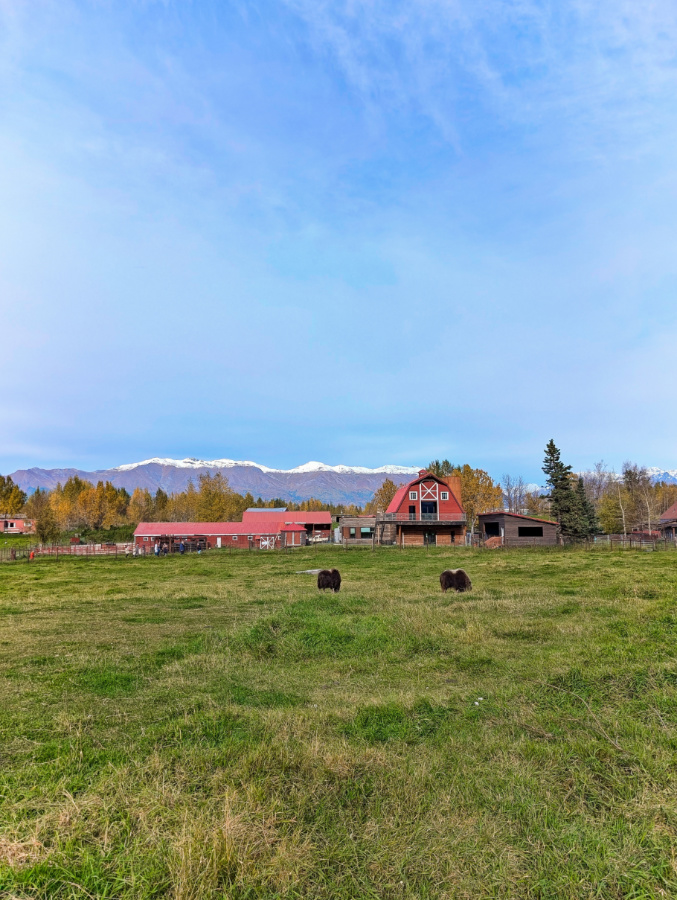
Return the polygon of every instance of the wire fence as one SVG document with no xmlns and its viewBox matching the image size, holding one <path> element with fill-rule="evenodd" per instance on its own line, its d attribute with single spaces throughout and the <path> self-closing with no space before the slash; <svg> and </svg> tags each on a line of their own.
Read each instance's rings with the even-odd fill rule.
<svg viewBox="0 0 677 900">
<path fill-rule="evenodd" d="M 546 547 L 551 550 L 577 548 L 583 550 L 635 550 L 655 552 L 677 550 L 677 538 L 651 538 L 619 534 L 615 535 L 598 535 L 586 540 L 576 540 L 565 537 L 556 544 L 545 544 L 537 538 L 511 540 L 507 538 L 483 540 L 477 535 L 472 535 L 472 542 L 438 546 L 444 549 L 455 549 L 466 546 L 478 549 L 514 549 L 522 547 Z M 134 558 L 182 554 L 178 543 L 169 545 L 166 551 L 161 547 L 157 555 L 152 548 L 136 547 L 132 542 L 120 543 L 74 544 L 67 545 L 37 543 L 19 547 L 0 547 L 0 563 L 43 558 L 59 559 L 69 557 L 87 558 L 107 556 Z M 290 552 L 301 549 L 331 546 L 345 550 L 371 548 L 396 545 L 396 542 L 384 542 L 379 545 L 372 539 L 339 541 L 328 540 L 309 542 L 302 545 L 289 546 L 276 542 L 274 547 L 263 547 L 254 541 L 236 546 L 226 545 L 220 548 L 212 547 L 205 543 L 185 542 L 183 553 L 224 552 L 232 553 L 281 551 Z M 428 544 L 407 544 L 405 549 L 430 548 Z"/>
</svg>

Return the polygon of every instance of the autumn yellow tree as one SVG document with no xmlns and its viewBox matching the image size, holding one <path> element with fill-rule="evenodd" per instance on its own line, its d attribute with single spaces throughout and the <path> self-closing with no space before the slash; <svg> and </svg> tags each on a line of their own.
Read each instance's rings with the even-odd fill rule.
<svg viewBox="0 0 677 900">
<path fill-rule="evenodd" d="M 398 489 L 397 485 L 390 479 L 385 479 L 381 487 L 377 489 L 372 500 L 367 503 L 365 507 L 365 513 L 369 515 L 376 515 L 385 513 L 396 493 Z"/>
<path fill-rule="evenodd" d="M 455 468 L 451 474 L 460 476 L 461 484 L 462 503 L 466 514 L 468 529 L 473 533 L 479 514 L 493 510 L 503 508 L 503 493 L 500 483 L 495 483 L 486 471 L 482 469 L 476 469 L 466 464 L 460 467 Z"/>
<path fill-rule="evenodd" d="M 208 473 L 200 474 L 199 479 L 197 513 L 198 517 L 197 521 L 209 522 L 224 521 L 234 521 L 239 515 L 241 519 L 243 497 L 235 493 L 229 486 L 228 479 L 219 472 L 214 475 Z"/>
<path fill-rule="evenodd" d="M 0 476 L 0 513 L 15 515 L 22 509 L 28 496 L 15 484 L 10 476 Z"/>
<path fill-rule="evenodd" d="M 140 522 L 154 521 L 154 501 L 152 496 L 147 489 L 136 488 L 133 492 L 127 510 L 127 518 L 130 523 L 136 525 Z"/>
</svg>

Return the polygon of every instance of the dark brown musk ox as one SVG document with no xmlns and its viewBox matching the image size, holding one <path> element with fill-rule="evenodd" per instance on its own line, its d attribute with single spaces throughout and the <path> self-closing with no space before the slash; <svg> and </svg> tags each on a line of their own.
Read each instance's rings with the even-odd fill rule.
<svg viewBox="0 0 677 900">
<path fill-rule="evenodd" d="M 441 591 L 445 592 L 450 589 L 460 592 L 470 591 L 473 587 L 470 579 L 466 572 L 462 569 L 446 570 L 441 573 L 440 578 Z"/>
<path fill-rule="evenodd" d="M 330 570 L 322 570 L 318 573 L 317 584 L 319 590 L 324 590 L 329 589 L 336 593 L 340 590 L 341 582 L 341 576 L 338 570 L 334 568 Z"/>
</svg>

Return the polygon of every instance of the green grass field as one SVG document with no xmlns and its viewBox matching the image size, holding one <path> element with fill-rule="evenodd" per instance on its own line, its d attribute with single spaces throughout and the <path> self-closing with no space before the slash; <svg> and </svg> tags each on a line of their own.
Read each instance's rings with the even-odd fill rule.
<svg viewBox="0 0 677 900">
<path fill-rule="evenodd" d="M 7 898 L 167 898 L 178 900 L 269 898 L 650 898 L 677 896 L 677 553 L 541 550 L 485 551 L 313 550 L 291 554 L 215 553 L 182 558 L 41 560 L 0 565 L 0 896 Z M 336 564 L 344 575 L 339 595 L 318 595 L 313 577 L 293 574 L 298 569 Z M 476 587 L 469 595 L 441 595 L 437 578 L 441 569 L 463 565 Z"/>
</svg>

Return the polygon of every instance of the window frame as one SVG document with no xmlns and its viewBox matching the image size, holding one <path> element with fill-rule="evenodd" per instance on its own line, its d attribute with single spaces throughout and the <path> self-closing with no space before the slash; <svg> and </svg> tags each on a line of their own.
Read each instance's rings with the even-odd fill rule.
<svg viewBox="0 0 677 900">
<path fill-rule="evenodd" d="M 416 491 L 410 491 L 409 494 L 409 500 L 412 501 L 416 501 L 418 498 L 418 492 Z"/>
<path fill-rule="evenodd" d="M 440 499 L 443 501 L 448 501 L 449 499 L 449 492 L 447 491 L 442 491 L 440 495 Z"/>
</svg>

